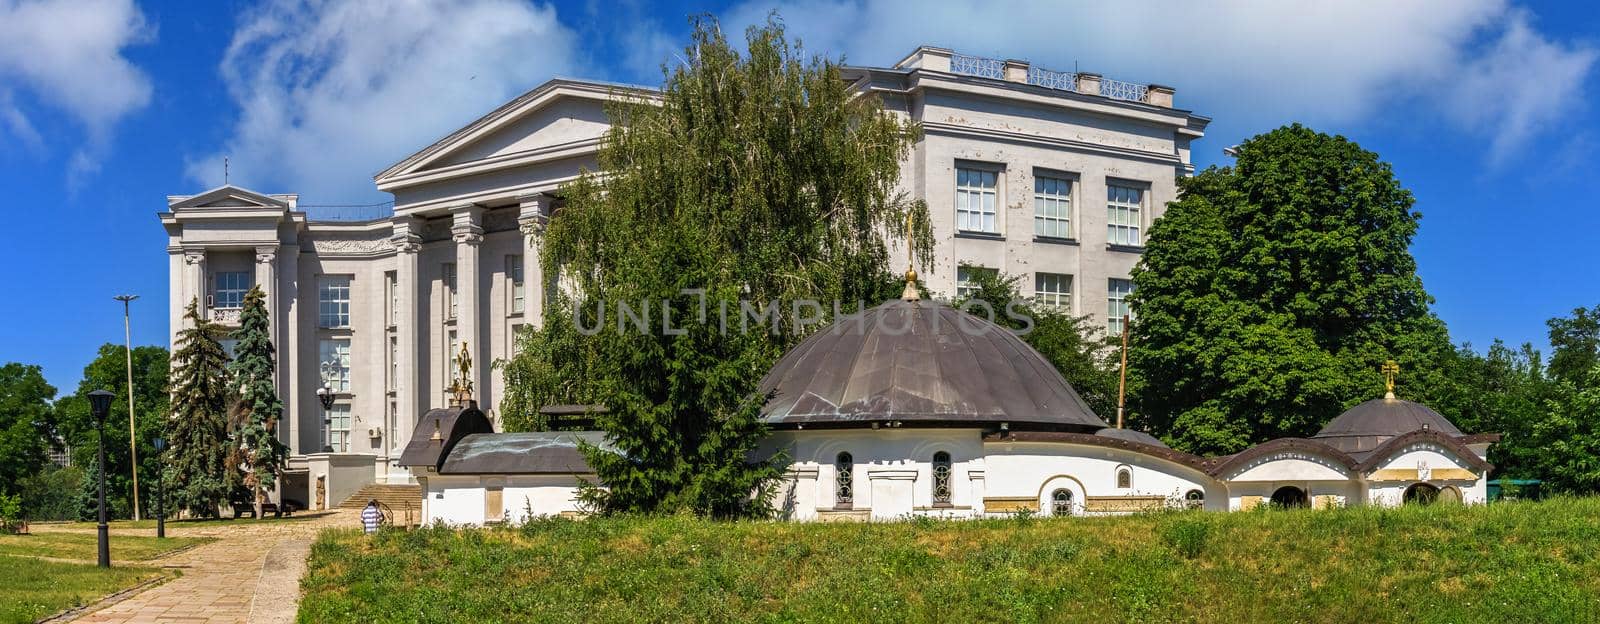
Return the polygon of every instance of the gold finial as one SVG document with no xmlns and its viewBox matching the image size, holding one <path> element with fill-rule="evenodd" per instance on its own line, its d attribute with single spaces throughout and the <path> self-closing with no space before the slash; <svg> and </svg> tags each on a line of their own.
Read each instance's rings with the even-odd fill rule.
<svg viewBox="0 0 1600 624">
<path fill-rule="evenodd" d="M 452 395 L 452 402 L 458 405 L 464 406 L 472 400 L 473 384 L 471 377 L 471 358 L 468 348 L 468 343 L 463 341 L 458 355 L 456 359 L 457 375 L 452 381 L 451 386 L 445 389 Z"/>
<path fill-rule="evenodd" d="M 908 209 L 905 216 L 906 236 L 908 256 L 908 266 L 904 276 L 906 283 L 901 299 L 908 301 L 915 301 L 921 299 L 916 287 L 917 275 L 915 271 L 913 262 L 915 257 L 914 238 L 913 212 Z"/>
<path fill-rule="evenodd" d="M 1388 360 L 1381 366 L 1381 372 L 1385 375 L 1386 381 L 1386 399 L 1396 399 L 1394 391 L 1395 385 L 1395 379 L 1398 374 L 1400 369 L 1396 361 L 1392 360 Z"/>
</svg>

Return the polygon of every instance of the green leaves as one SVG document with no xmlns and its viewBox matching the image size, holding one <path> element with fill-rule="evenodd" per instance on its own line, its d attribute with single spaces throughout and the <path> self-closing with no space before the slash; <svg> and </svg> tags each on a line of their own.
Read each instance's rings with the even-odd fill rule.
<svg viewBox="0 0 1600 624">
<path fill-rule="evenodd" d="M 218 340 L 225 331 L 200 315 L 196 301 L 190 301 L 183 319 L 185 327 L 178 332 L 173 360 L 172 383 L 172 413 L 167 426 L 168 460 L 164 477 L 172 486 L 169 495 L 174 506 L 186 509 L 199 517 L 213 517 L 228 494 L 226 459 L 228 455 L 228 426 L 226 415 L 229 403 L 227 356 Z"/>
<path fill-rule="evenodd" d="M 539 243 L 546 274 L 560 274 L 561 292 L 547 308 L 543 328 L 520 337 L 520 355 L 503 364 L 509 391 L 501 406 L 508 428 L 544 428 L 539 407 L 559 403 L 602 404 L 609 410 L 595 419 L 627 456 L 588 453 L 607 489 L 589 492 L 592 501 L 606 511 L 672 512 L 741 517 L 767 513 L 764 491 L 778 474 L 774 464 L 754 459 L 765 430 L 758 417 L 765 398 L 754 395 L 762 376 L 783 352 L 804 336 L 794 327 L 814 310 L 793 305 L 800 300 L 822 301 L 824 321 L 838 300 L 844 313 L 897 295 L 899 282 L 889 267 L 883 233 L 904 237 L 907 214 L 918 232 L 916 254 L 932 257 L 926 208 L 897 192 L 898 166 L 919 130 L 882 110 L 875 98 L 855 98 L 832 61 L 806 57 L 791 47 L 779 22 L 748 30 L 743 53 L 728 42 L 714 22 L 697 22 L 685 64 L 665 72 L 660 102 L 622 101 L 607 108 L 612 124 L 598 156 L 604 175 L 587 174 L 563 188 L 564 202 Z M 741 322 L 743 301 L 777 307 L 771 319 L 783 331 Z M 644 328 L 618 314 L 621 304 L 642 315 Z"/>
<path fill-rule="evenodd" d="M 254 285 L 244 297 L 240 328 L 234 335 L 239 339 L 234 360 L 228 365 L 234 398 L 232 414 L 229 466 L 243 466 L 238 470 L 228 470 L 230 484 L 251 490 L 253 501 L 262 492 L 273 487 L 276 477 L 287 465 L 288 448 L 277 439 L 275 431 L 284 406 L 276 394 L 274 376 L 275 351 L 270 338 L 269 320 L 264 291 Z"/>
<path fill-rule="evenodd" d="M 1391 357 L 1402 364 L 1401 395 L 1425 402 L 1440 391 L 1439 362 L 1451 352 L 1445 327 L 1432 313 L 1408 246 L 1419 225 L 1411 194 L 1398 183 L 1388 165 L 1350 141 L 1292 125 L 1244 141 L 1234 168 L 1212 168 L 1179 183 L 1183 194 L 1152 227 L 1141 264 L 1134 274 L 1134 331 L 1129 363 L 1136 379 L 1139 418 L 1185 451 L 1226 454 L 1275 437 L 1312 435 L 1325 421 L 1358 402 L 1382 395 L 1378 364 Z"/>
</svg>

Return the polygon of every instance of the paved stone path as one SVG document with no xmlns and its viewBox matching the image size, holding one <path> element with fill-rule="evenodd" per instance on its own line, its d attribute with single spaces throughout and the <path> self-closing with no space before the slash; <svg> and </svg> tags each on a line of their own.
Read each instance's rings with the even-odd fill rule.
<svg viewBox="0 0 1600 624">
<path fill-rule="evenodd" d="M 134 564 L 181 569 L 182 576 L 150 588 L 96 612 L 80 615 L 74 622 L 101 624 L 175 623 L 238 624 L 293 622 L 298 603 L 298 580 L 305 570 L 304 560 L 317 531 L 334 526 L 359 527 L 359 511 L 341 510 L 279 521 L 244 523 L 212 523 L 187 527 L 180 524 L 168 524 L 168 536 L 213 536 L 219 540 L 151 561 Z M 151 529 L 113 530 L 113 534 L 154 535 Z M 36 532 L 53 530 L 47 527 L 36 527 Z"/>
</svg>

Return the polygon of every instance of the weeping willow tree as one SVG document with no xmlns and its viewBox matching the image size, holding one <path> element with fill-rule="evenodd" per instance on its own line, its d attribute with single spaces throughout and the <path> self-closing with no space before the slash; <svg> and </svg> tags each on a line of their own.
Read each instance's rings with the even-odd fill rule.
<svg viewBox="0 0 1600 624">
<path fill-rule="evenodd" d="M 598 155 L 602 174 L 587 174 L 564 188 L 565 201 L 539 242 L 545 272 L 563 276 L 542 328 L 521 338 L 520 354 L 505 364 L 508 391 L 502 409 L 511 428 L 539 428 L 538 407 L 564 402 L 607 406 L 595 419 L 621 453 L 585 449 L 606 490 L 589 489 L 584 496 L 604 512 L 674 512 L 683 510 L 714 517 L 750 517 L 769 513 L 768 495 L 779 468 L 756 451 L 766 432 L 758 416 L 766 398 L 756 393 L 759 380 L 785 350 L 836 312 L 847 313 L 897 295 L 901 285 L 889 263 L 886 236 L 921 241 L 914 252 L 925 261 L 931 256 L 926 207 L 896 191 L 900 165 L 921 129 L 884 110 L 876 98 L 854 96 L 833 60 L 805 56 L 775 19 L 747 31 L 743 54 L 727 41 L 713 20 L 696 20 L 684 64 L 666 70 L 659 99 L 623 98 L 607 108 L 612 124 Z"/>
</svg>

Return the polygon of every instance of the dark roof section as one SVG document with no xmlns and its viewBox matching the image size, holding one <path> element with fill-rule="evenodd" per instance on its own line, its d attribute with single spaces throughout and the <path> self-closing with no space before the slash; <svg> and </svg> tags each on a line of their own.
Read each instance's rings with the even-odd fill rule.
<svg viewBox="0 0 1600 624">
<path fill-rule="evenodd" d="M 477 408 L 474 401 L 464 407 L 436 408 L 428 411 L 418 422 L 398 462 L 399 466 L 410 466 L 429 467 L 437 470 L 445 459 L 462 439 L 472 434 L 493 433 L 493 426 L 485 414 Z M 432 440 L 436 430 L 441 440 Z"/>
<path fill-rule="evenodd" d="M 1185 466 L 1201 472 L 1207 472 L 1207 459 L 1170 448 L 1122 438 L 1092 434 L 1061 432 L 1016 431 L 988 433 L 984 437 L 984 442 L 1043 442 L 1077 444 L 1119 449 L 1132 451 Z"/>
<path fill-rule="evenodd" d="M 794 347 L 768 372 L 759 389 L 770 398 L 763 411 L 765 422 L 779 427 L 809 424 L 862 426 L 877 422 L 913 424 L 1008 424 L 1014 429 L 1094 431 L 1106 426 L 1044 357 L 1005 328 L 935 302 L 894 300 L 854 316 L 844 317 Z"/>
<path fill-rule="evenodd" d="M 1112 427 L 1108 427 L 1095 432 L 1096 436 L 1106 437 L 1120 439 L 1164 448 L 1168 448 L 1166 444 L 1154 436 L 1145 432 L 1129 429 L 1121 429 Z"/>
<path fill-rule="evenodd" d="M 441 474 L 590 474 L 594 472 L 587 462 L 581 450 L 583 442 L 611 452 L 618 451 L 607 439 L 604 432 L 594 431 L 572 432 L 482 433 L 465 436 L 451 451 L 437 471 Z"/>
<path fill-rule="evenodd" d="M 1329 446 L 1363 459 L 1393 437 L 1414 431 L 1429 430 L 1453 437 L 1461 436 L 1462 432 L 1446 418 L 1422 404 L 1403 400 L 1386 398 L 1367 401 L 1352 408 L 1330 421 L 1314 438 Z"/>
</svg>

